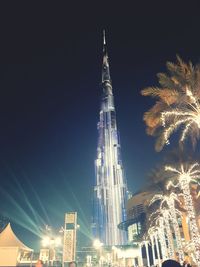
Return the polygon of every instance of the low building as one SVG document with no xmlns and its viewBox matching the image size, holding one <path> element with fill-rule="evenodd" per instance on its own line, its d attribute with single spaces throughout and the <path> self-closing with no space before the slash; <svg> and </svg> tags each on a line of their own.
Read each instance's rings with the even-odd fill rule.
<svg viewBox="0 0 200 267">
<path fill-rule="evenodd" d="M 7 266 L 11 267 L 12 266 L 17 266 L 20 264 L 29 262 L 30 263 L 32 259 L 33 250 L 24 244 L 17 238 L 12 229 L 10 223 L 8 223 L 8 224 L 0 234 L 0 266 Z"/>
<path fill-rule="evenodd" d="M 119 228 L 127 231 L 128 233 L 128 241 L 129 243 L 133 243 L 139 241 L 140 241 L 141 238 L 146 229 L 146 221 L 147 215 L 149 208 L 149 202 L 158 191 L 155 191 L 153 187 L 149 186 L 143 189 L 143 190 L 136 193 L 128 200 L 127 207 L 127 220 L 119 225 Z"/>
<path fill-rule="evenodd" d="M 148 214 L 150 209 L 149 205 L 150 201 L 153 197 L 159 191 L 153 186 L 147 186 L 140 191 L 136 193 L 128 200 L 127 207 L 126 212 L 127 210 L 127 220 L 121 223 L 118 227 L 128 232 L 128 243 L 134 247 L 134 252 L 132 256 L 133 258 L 133 264 L 136 266 L 146 265 L 150 265 L 151 260 L 152 256 L 152 251 L 148 244 L 144 242 L 143 237 L 147 227 L 148 221 L 147 222 Z"/>
</svg>

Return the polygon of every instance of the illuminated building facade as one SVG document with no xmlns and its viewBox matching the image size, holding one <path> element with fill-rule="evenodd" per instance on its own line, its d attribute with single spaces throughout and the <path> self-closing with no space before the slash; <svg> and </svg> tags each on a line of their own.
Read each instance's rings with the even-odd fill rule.
<svg viewBox="0 0 200 267">
<path fill-rule="evenodd" d="M 153 186 L 149 186 L 144 188 L 140 191 L 136 193 L 129 199 L 128 198 L 126 209 L 127 207 L 127 220 L 122 222 L 119 226 L 122 229 L 126 230 L 128 233 L 128 243 L 134 245 L 137 252 L 135 255 L 135 264 L 133 265 L 146 266 L 156 265 L 160 266 L 160 259 L 157 252 L 160 249 L 154 246 L 154 243 L 150 245 L 150 241 L 145 240 L 145 235 L 144 235 L 147 230 L 148 224 L 148 213 L 150 208 L 149 205 L 150 201 L 157 192 L 154 184 Z M 154 252 L 156 249 L 156 255 Z M 155 255 L 153 258 L 152 254 Z"/>
<path fill-rule="evenodd" d="M 132 196 L 132 197 L 128 199 L 126 209 L 127 207 L 127 212 L 126 210 L 127 216 L 126 221 L 120 222 L 122 223 L 118 226 L 122 229 L 126 230 L 128 233 L 128 242 L 131 243 L 137 242 L 142 239 L 143 236 L 146 230 L 146 228 L 147 220 L 146 222 L 148 210 L 150 209 L 149 205 L 150 201 L 157 192 L 152 185 L 147 187 L 143 188 L 143 190 L 139 191 Z"/>
<path fill-rule="evenodd" d="M 97 157 L 95 161 L 96 179 L 94 189 L 94 205 L 93 224 L 94 236 L 100 240 L 105 246 L 122 245 L 126 243 L 126 232 L 118 229 L 118 224 L 126 219 L 126 213 L 125 209 L 127 197 L 127 186 L 124 174 L 121 157 L 121 151 L 119 138 L 116 121 L 116 117 L 110 72 L 110 71 L 106 46 L 105 35 L 104 33 L 103 53 L 102 76 L 102 86 L 103 92 L 100 113 L 100 119 L 98 125 L 98 138 Z"/>
</svg>

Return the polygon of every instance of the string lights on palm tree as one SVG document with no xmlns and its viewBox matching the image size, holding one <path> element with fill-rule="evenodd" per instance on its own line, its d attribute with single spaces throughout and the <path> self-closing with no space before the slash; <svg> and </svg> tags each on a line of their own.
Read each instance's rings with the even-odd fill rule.
<svg viewBox="0 0 200 267">
<path fill-rule="evenodd" d="M 195 163 L 191 165 L 185 164 L 181 164 L 179 168 L 176 168 L 171 166 L 167 166 L 166 165 L 165 170 L 172 174 L 171 177 L 172 178 L 168 184 L 167 187 L 168 188 L 172 186 L 174 187 L 178 187 L 181 189 L 185 207 L 188 216 L 189 226 L 191 237 L 191 241 L 193 242 L 194 246 L 194 250 L 195 256 L 198 266 L 200 266 L 200 236 L 196 220 L 196 216 L 190 189 L 190 183 L 194 182 L 198 182 L 200 178 L 200 168 L 198 163 Z M 176 180 L 177 182 L 175 185 L 172 180 Z"/>
<path fill-rule="evenodd" d="M 159 73 L 158 76 L 160 87 L 150 87 L 146 88 L 141 91 L 142 95 L 154 97 L 158 99 L 154 106 L 149 111 L 144 114 L 144 120 L 147 126 L 147 134 L 158 136 L 155 149 L 158 151 L 162 150 L 165 144 L 169 144 L 169 139 L 173 132 L 174 132 L 181 127 L 181 133 L 179 141 L 179 144 L 182 145 L 186 138 L 190 136 L 192 141 L 193 146 L 195 146 L 197 141 L 200 137 L 200 66 L 198 65 L 193 66 L 191 62 L 187 64 L 179 57 L 177 57 L 177 64 L 167 62 L 167 67 L 168 73 Z"/>
<path fill-rule="evenodd" d="M 166 195 L 160 194 L 156 194 L 152 199 L 150 202 L 150 205 L 157 201 L 160 201 L 160 208 L 162 209 L 165 204 L 168 206 L 170 214 L 171 221 L 175 236 L 177 246 L 179 258 L 179 262 L 182 264 L 184 260 L 184 255 L 183 248 L 180 231 L 179 226 L 178 219 L 177 215 L 181 216 L 181 214 L 179 210 L 175 208 L 175 202 L 181 203 L 178 197 L 174 192 L 170 192 L 169 194 L 164 194 Z"/>
<path fill-rule="evenodd" d="M 155 220 L 156 223 L 158 227 L 158 231 L 161 236 L 162 241 L 161 239 L 162 246 L 166 247 L 166 253 L 164 253 L 165 257 L 168 258 L 174 259 L 175 255 L 174 246 L 173 237 L 170 225 L 171 217 L 171 213 L 170 215 L 169 209 L 165 208 L 160 208 L 155 212 L 151 214 L 154 216 L 156 215 Z"/>
</svg>

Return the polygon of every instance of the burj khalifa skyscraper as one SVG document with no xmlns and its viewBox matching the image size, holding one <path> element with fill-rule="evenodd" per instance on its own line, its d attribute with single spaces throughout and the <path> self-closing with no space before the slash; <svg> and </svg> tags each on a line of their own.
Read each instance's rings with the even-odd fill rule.
<svg viewBox="0 0 200 267">
<path fill-rule="evenodd" d="M 124 174 L 121 157 L 121 150 L 119 136 L 116 121 L 116 116 L 110 71 L 105 37 L 105 33 L 104 31 L 103 44 L 103 53 L 102 76 L 102 86 L 103 92 L 101 101 L 100 118 L 97 126 L 98 130 L 98 137 L 97 156 L 95 162 L 95 166 L 96 176 L 94 188 L 94 200 L 93 223 L 93 231 L 95 238 L 98 238 L 105 246 L 122 245 L 126 244 L 126 233 L 122 230 L 118 229 L 118 224 L 126 220 L 125 208 L 127 199 L 127 185 Z"/>
</svg>

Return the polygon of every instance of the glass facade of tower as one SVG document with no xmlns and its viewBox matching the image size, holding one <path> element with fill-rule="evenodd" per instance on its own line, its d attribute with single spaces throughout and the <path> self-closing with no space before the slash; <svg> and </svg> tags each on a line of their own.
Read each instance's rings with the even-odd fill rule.
<svg viewBox="0 0 200 267">
<path fill-rule="evenodd" d="M 124 174 L 121 158 L 121 151 L 119 138 L 117 129 L 115 108 L 110 75 L 108 59 L 106 49 L 105 38 L 104 40 L 103 60 L 102 73 L 102 86 L 103 92 L 100 113 L 100 119 L 97 127 L 99 136 L 98 135 L 97 157 L 95 161 L 95 165 L 96 177 L 94 189 L 94 203 L 93 224 L 94 236 L 100 240 L 105 246 L 122 245 L 126 244 L 127 238 L 126 239 L 127 234 L 125 231 L 118 229 L 118 224 L 121 222 L 126 220 L 126 214 L 125 209 L 127 198 L 127 186 Z"/>
</svg>

